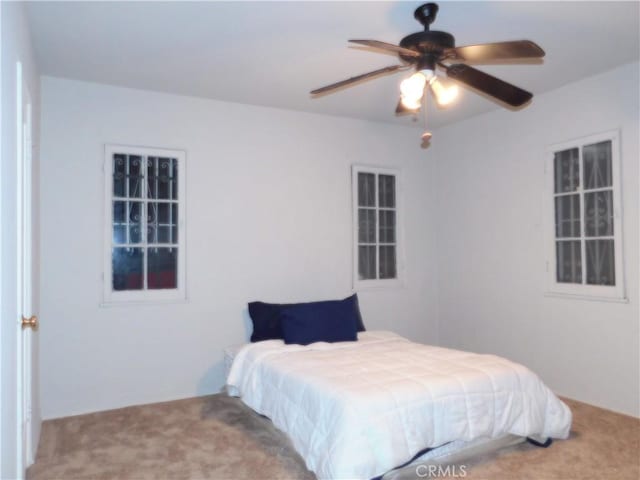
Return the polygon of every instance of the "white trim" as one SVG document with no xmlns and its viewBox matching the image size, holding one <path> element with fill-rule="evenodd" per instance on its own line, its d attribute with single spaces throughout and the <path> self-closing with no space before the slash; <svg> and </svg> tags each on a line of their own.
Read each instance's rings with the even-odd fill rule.
<svg viewBox="0 0 640 480">
<path fill-rule="evenodd" d="M 187 297 L 186 282 L 186 196 L 185 192 L 186 178 L 186 152 L 181 150 L 175 150 L 160 148 L 110 144 L 106 144 L 104 150 L 104 161 L 103 165 L 104 179 L 104 234 L 103 257 L 103 301 L 100 306 L 160 303 L 185 301 Z M 112 244 L 112 175 L 113 169 L 112 158 L 115 153 L 123 153 L 129 155 L 133 155 L 176 158 L 178 162 L 178 240 L 177 244 L 178 254 L 177 288 L 173 289 L 124 291 L 113 291 L 111 282 L 112 274 L 111 252 Z M 142 212 L 143 224 L 145 230 L 146 212 Z M 141 202 L 147 203 L 146 195 L 143 191 Z M 146 274 L 144 283 L 146 287 Z M 146 243 L 139 246 L 145 247 Z"/>
<path fill-rule="evenodd" d="M 405 264 L 404 251 L 404 214 L 401 170 L 396 168 L 361 165 L 355 164 L 351 166 L 352 188 L 352 283 L 354 291 L 366 289 L 397 288 L 404 286 L 404 268 Z M 396 279 L 378 279 L 362 280 L 358 278 L 358 186 L 357 179 L 358 173 L 372 173 L 376 175 L 376 213 L 379 209 L 378 204 L 378 189 L 377 176 L 381 174 L 394 176 L 395 184 L 396 242 Z M 376 228 L 376 240 L 378 233 L 378 228 Z M 381 245 L 376 241 L 375 246 Z M 375 266 L 380 266 L 378 261 Z M 378 221 L 376 216 L 376 226 Z"/>
<path fill-rule="evenodd" d="M 548 146 L 545 153 L 545 160 L 544 219 L 545 225 L 546 287 L 545 296 L 559 296 L 567 298 L 626 302 L 623 239 L 622 191 L 619 130 L 612 130 L 601 133 L 587 136 Z M 614 286 L 607 286 L 587 285 L 585 249 L 584 192 L 582 150 L 583 146 L 611 140 L 611 154 L 614 226 L 614 264 L 616 280 Z M 554 189 L 554 153 L 565 150 L 578 147 L 579 153 L 580 183 L 579 189 L 575 192 L 580 194 L 580 210 L 581 236 L 575 239 L 581 241 L 582 263 L 582 284 L 574 284 L 557 282 L 556 271 L 556 251 Z"/>
<path fill-rule="evenodd" d="M 7 231 L 2 214 L 3 208 L 2 184 L 3 174 L 3 167 L 4 163 L 2 153 L 4 133 L 2 118 L 3 117 L 2 86 L 1 86 L 3 58 L 2 53 L 2 48 L 0 48 L 0 343 L 4 327 L 2 301 L 4 294 L 2 276 L 2 272 L 4 272 L 3 261 L 3 232 Z M 2 358 L 0 354 L 0 412 L 4 411 L 2 405 L 3 391 L 6 387 L 5 382 L 6 376 L 1 372 L 4 372 Z M 4 430 L 3 429 L 2 415 L 0 413 L 0 452 L 4 451 L 2 442 Z M 4 38 L 2 35 L 2 6 L 0 6 L 0 39 Z M 0 466 L 0 474 L 3 472 Z"/>
<path fill-rule="evenodd" d="M 128 307 L 143 306 L 153 306 L 163 304 L 185 304 L 190 302 L 188 298 L 168 298 L 164 299 L 155 299 L 147 300 L 145 299 L 137 301 L 136 300 L 126 301 L 121 301 L 101 302 L 98 307 L 105 308 L 110 308 L 114 307 L 116 308 L 124 306 Z"/>
<path fill-rule="evenodd" d="M 615 303 L 629 303 L 629 299 L 625 297 L 620 298 L 616 297 L 611 297 L 591 295 L 583 295 L 577 294 L 563 293 L 548 291 L 543 292 L 544 297 L 555 298 L 581 300 L 602 302 Z"/>
</svg>

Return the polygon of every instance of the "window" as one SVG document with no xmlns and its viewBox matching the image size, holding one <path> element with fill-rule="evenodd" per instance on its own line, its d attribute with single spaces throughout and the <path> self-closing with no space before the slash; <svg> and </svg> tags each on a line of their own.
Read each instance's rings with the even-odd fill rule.
<svg viewBox="0 0 640 480">
<path fill-rule="evenodd" d="M 105 224 L 104 295 L 105 302 L 174 300 L 185 298 L 184 204 L 185 190 L 184 165 L 185 153 L 180 151 L 112 145 L 107 145 L 105 149 Z"/>
<path fill-rule="evenodd" d="M 378 168 L 354 166 L 352 173 L 353 187 L 354 251 L 354 287 L 371 286 L 385 286 L 399 283 L 400 238 L 398 229 L 399 217 L 398 172 L 394 170 Z"/>
<path fill-rule="evenodd" d="M 546 167 L 549 205 L 546 214 L 554 221 L 549 221 L 547 265 L 548 289 L 551 293 L 582 296 L 591 298 L 624 299 L 622 248 L 621 201 L 617 132 L 608 132 L 553 146 L 550 150 Z"/>
</svg>

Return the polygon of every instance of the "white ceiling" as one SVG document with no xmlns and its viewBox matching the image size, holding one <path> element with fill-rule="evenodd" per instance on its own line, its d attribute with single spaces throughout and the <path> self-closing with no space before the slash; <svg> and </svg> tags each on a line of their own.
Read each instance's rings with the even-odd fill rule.
<svg viewBox="0 0 640 480">
<path fill-rule="evenodd" d="M 374 79 L 320 98 L 311 98 L 308 90 L 398 62 L 396 56 L 347 45 L 347 38 L 364 38 L 396 43 L 404 36 L 422 29 L 413 18 L 413 10 L 423 2 L 325 2 L 28 2 L 27 9 L 39 65 L 43 74 L 199 97 L 409 125 L 412 118 L 394 116 L 401 73 Z M 438 17 L 431 29 L 448 31 L 456 37 L 456 45 L 523 39 L 535 40 L 547 53 L 543 65 L 492 65 L 479 68 L 537 94 L 640 58 L 639 2 L 441 2 Z M 447 110 L 430 109 L 431 128 L 502 107 L 487 99 L 465 90 L 458 102 Z"/>
</svg>

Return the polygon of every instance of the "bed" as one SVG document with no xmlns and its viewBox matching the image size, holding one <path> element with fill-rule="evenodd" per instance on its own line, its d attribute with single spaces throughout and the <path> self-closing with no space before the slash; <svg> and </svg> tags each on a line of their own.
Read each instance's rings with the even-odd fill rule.
<svg viewBox="0 0 640 480">
<path fill-rule="evenodd" d="M 295 448 L 319 479 L 371 479 L 387 473 L 386 478 L 395 478 L 390 472 L 428 448 L 474 445 L 486 440 L 505 443 L 528 437 L 542 441 L 553 438 L 567 439 L 571 424 L 571 411 L 526 367 L 494 355 L 482 355 L 415 343 L 392 332 L 367 331 L 358 333 L 358 341 L 329 343 L 319 342 L 308 345 L 285 344 L 282 340 L 267 340 L 249 344 L 228 352 L 233 358 L 227 378 L 227 390 L 257 412 L 270 418 L 276 426 L 289 436 Z"/>
</svg>

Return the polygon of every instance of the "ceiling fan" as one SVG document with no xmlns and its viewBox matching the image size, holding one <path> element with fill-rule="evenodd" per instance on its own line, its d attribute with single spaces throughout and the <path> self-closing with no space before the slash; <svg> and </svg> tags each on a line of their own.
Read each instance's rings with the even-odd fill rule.
<svg viewBox="0 0 640 480">
<path fill-rule="evenodd" d="M 417 71 L 402 81 L 400 87 L 400 99 L 395 113 L 415 113 L 421 108 L 425 87 L 429 86 L 438 104 L 443 106 L 451 102 L 456 96 L 457 88 L 454 84 L 447 87 L 436 75 L 437 67 L 445 72 L 447 77 L 498 100 L 512 107 L 519 107 L 530 101 L 533 94 L 461 62 L 475 63 L 490 63 L 528 59 L 541 59 L 546 54 L 537 44 L 528 40 L 509 41 L 456 47 L 454 37 L 447 32 L 431 31 L 430 26 L 436 18 L 438 7 L 436 3 L 427 3 L 415 9 L 414 16 L 417 21 L 424 26 L 424 31 L 411 34 L 403 38 L 399 45 L 373 40 L 349 40 L 349 42 L 387 51 L 397 53 L 403 64 L 389 66 L 316 89 L 310 92 L 313 95 L 324 94 L 371 77 L 413 68 Z M 422 138 L 430 138 L 431 134 L 426 131 Z"/>
</svg>

